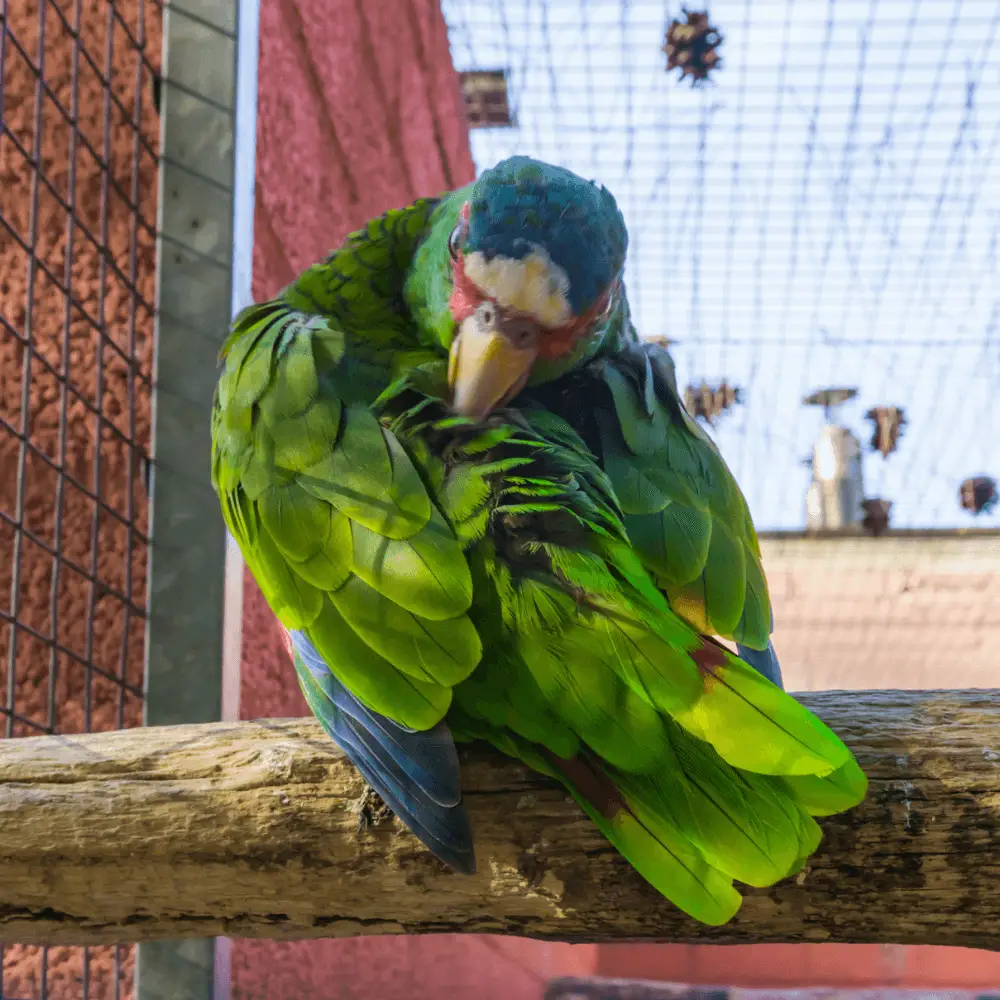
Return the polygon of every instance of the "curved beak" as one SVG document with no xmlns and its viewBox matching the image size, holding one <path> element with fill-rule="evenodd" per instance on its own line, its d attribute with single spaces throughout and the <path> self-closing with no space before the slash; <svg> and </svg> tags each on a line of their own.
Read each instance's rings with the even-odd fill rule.
<svg viewBox="0 0 1000 1000">
<path fill-rule="evenodd" d="M 448 380 L 453 392 L 453 409 L 461 415 L 480 422 L 493 410 L 513 398 L 525 385 L 538 354 L 539 327 L 535 321 L 522 315 L 509 315 L 496 308 L 494 322 L 486 327 L 475 313 L 464 321 L 452 344 L 449 362 Z"/>
</svg>

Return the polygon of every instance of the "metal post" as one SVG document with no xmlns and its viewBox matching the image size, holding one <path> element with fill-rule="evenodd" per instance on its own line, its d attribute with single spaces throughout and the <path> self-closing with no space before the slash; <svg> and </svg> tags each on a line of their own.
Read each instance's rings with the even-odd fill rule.
<svg viewBox="0 0 1000 1000">
<path fill-rule="evenodd" d="M 242 566 L 233 559 L 210 480 L 210 411 L 217 374 L 217 356 L 233 311 L 250 301 L 255 163 L 258 0 L 174 0 L 164 4 L 158 266 L 158 317 L 153 414 L 152 531 L 146 652 L 146 725 L 213 721 L 238 714 Z M 136 1000 L 226 1000 L 229 994 L 228 942 L 205 940 L 151 942 L 140 946 L 136 966 Z"/>
<path fill-rule="evenodd" d="M 807 526 L 811 530 L 841 531 L 856 528 L 863 518 L 862 506 L 864 495 L 860 445 L 856 437 L 846 428 L 828 422 L 822 429 L 815 445 L 812 463 L 813 478 L 806 497 Z"/>
</svg>

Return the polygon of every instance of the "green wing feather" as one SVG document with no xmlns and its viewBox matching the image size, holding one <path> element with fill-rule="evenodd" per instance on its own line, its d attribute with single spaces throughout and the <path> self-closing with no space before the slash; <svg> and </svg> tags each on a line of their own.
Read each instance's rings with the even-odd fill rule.
<svg viewBox="0 0 1000 1000">
<path fill-rule="evenodd" d="M 632 545 L 678 613 L 705 633 L 722 635 L 759 650 L 766 647 L 770 632 L 770 604 L 757 538 L 745 499 L 713 442 L 686 412 L 676 396 L 672 365 L 665 349 L 649 344 L 642 350 L 632 344 L 591 367 L 608 389 L 610 405 L 597 415 L 602 465 L 612 482 Z"/>
<path fill-rule="evenodd" d="M 399 335 L 399 315 L 384 305 L 388 290 L 364 284 L 370 297 L 356 291 L 358 268 L 388 273 L 384 238 L 388 227 L 416 230 L 428 218 L 429 202 L 373 222 L 324 263 L 309 270 L 274 302 L 249 308 L 239 316 L 223 352 L 225 361 L 213 416 L 213 478 L 227 524 L 272 609 L 286 628 L 304 630 L 337 677 L 368 707 L 411 729 L 428 729 L 443 718 L 451 702 L 453 686 L 468 677 L 482 658 L 482 644 L 468 613 L 472 598 L 472 578 L 461 544 L 436 505 L 407 449 L 375 416 L 369 404 L 391 375 L 384 362 Z"/>
</svg>

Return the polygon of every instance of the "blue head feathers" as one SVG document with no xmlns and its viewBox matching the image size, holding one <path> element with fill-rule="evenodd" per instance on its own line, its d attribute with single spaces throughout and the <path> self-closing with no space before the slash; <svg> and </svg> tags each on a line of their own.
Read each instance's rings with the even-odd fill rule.
<svg viewBox="0 0 1000 1000">
<path fill-rule="evenodd" d="M 565 169 L 521 156 L 510 157 L 483 173 L 475 183 L 470 200 L 468 226 L 463 248 L 469 277 L 503 302 L 505 285 L 517 283 L 522 292 L 508 290 L 508 298 L 519 299 L 524 293 L 526 265 L 539 284 L 526 310 L 544 315 L 548 325 L 557 326 L 584 314 L 593 307 L 622 272 L 627 248 L 627 229 L 614 197 L 606 189 Z M 515 277 L 504 261 L 525 261 Z M 543 283 L 548 295 L 543 305 L 539 300 Z"/>
</svg>

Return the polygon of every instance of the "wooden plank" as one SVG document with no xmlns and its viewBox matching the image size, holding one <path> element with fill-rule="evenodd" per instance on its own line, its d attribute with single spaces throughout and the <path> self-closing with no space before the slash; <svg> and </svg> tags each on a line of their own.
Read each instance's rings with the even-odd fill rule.
<svg viewBox="0 0 1000 1000">
<path fill-rule="evenodd" d="M 558 786 L 484 747 L 464 751 L 463 778 L 477 841 L 479 874 L 467 878 L 447 870 L 395 824 L 359 835 L 355 807 L 363 783 L 311 719 L 166 727 L 73 737 L 43 737 L 0 742 L 0 939 L 61 943 L 94 943 L 221 934 L 282 939 L 385 933 L 492 932 L 572 941 L 659 940 L 702 942 L 884 942 L 1000 948 L 1000 702 L 997 691 L 829 692 L 801 698 L 842 735 L 872 779 L 868 801 L 849 814 L 824 820 L 824 844 L 802 874 L 767 890 L 747 890 L 744 908 L 726 928 L 705 928 L 679 913 L 630 869 Z"/>
</svg>

